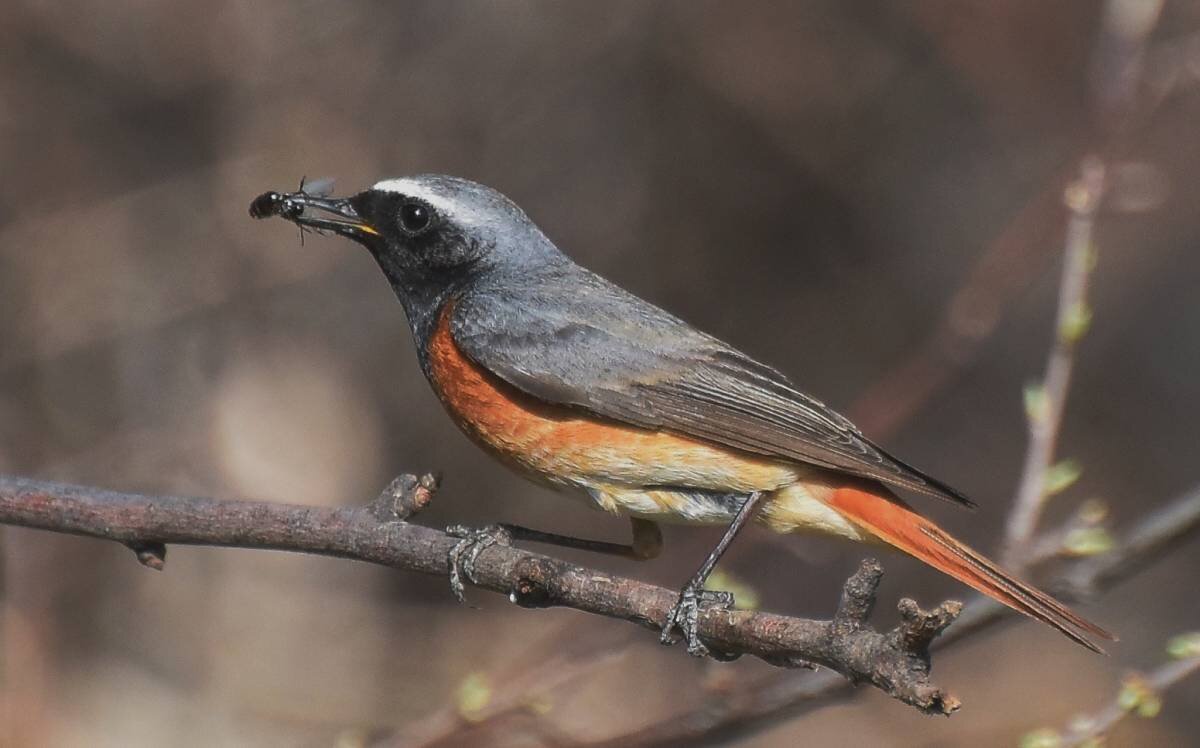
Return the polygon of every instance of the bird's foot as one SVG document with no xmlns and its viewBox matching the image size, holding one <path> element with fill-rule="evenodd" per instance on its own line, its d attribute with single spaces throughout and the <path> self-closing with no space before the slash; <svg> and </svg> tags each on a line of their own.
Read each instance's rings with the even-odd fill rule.
<svg viewBox="0 0 1200 748">
<path fill-rule="evenodd" d="M 699 616 L 701 611 L 706 609 L 729 610 L 734 604 L 734 598 L 731 592 L 704 589 L 691 582 L 681 590 L 678 600 L 668 613 L 660 638 L 662 644 L 670 646 L 677 642 L 673 631 L 678 628 L 687 643 L 688 654 L 699 657 L 711 657 L 718 660 L 735 659 L 712 651 L 699 640 L 698 631 Z"/>
<path fill-rule="evenodd" d="M 463 578 L 475 584 L 475 565 L 482 552 L 493 545 L 511 545 L 512 533 L 500 524 L 481 528 L 474 528 L 462 525 L 454 525 L 446 528 L 446 534 L 461 540 L 447 552 L 447 561 L 451 591 L 460 603 L 465 602 Z"/>
</svg>

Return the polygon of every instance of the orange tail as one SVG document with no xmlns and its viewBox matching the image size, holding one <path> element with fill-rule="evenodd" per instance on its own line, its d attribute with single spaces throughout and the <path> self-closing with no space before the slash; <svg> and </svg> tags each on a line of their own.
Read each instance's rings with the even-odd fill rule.
<svg viewBox="0 0 1200 748">
<path fill-rule="evenodd" d="M 1051 626 L 1085 647 L 1099 653 L 1105 652 L 1076 629 L 1116 642 L 1115 636 L 1080 616 L 1050 596 L 1002 570 L 994 563 L 950 536 L 934 524 L 908 509 L 899 500 L 884 493 L 885 489 L 879 489 L 880 495 L 855 488 L 842 488 L 834 491 L 828 504 L 848 520 L 893 546 L 911 555 L 984 594 L 1016 610 Z"/>
</svg>

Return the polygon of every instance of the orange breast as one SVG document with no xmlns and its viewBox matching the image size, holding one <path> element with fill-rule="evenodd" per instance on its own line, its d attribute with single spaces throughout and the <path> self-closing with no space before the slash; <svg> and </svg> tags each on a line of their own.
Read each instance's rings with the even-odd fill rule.
<svg viewBox="0 0 1200 748">
<path fill-rule="evenodd" d="M 442 313 L 427 348 L 433 387 L 454 420 L 471 438 L 507 462 L 553 482 L 587 486 L 618 484 L 632 486 L 683 486 L 729 491 L 771 490 L 796 480 L 794 467 L 663 432 L 652 431 L 599 418 L 577 409 L 546 403 L 516 389 L 468 359 L 453 340 L 448 325 L 451 304 Z"/>
</svg>

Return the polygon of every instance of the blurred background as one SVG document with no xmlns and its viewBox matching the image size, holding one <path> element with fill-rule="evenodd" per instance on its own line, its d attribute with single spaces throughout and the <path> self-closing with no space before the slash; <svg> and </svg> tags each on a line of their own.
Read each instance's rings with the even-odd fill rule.
<svg viewBox="0 0 1200 748">
<path fill-rule="evenodd" d="M 578 261 L 785 371 L 896 452 L 975 497 L 976 513 L 920 504 L 971 544 L 995 552 L 1027 446 L 1021 388 L 1040 375 L 1050 343 L 1066 216 L 1060 195 L 1086 152 L 1102 154 L 1118 186 L 1098 224 L 1093 327 L 1081 346 L 1059 452 L 1084 466 L 1083 477 L 1050 507 L 1055 517 L 1093 496 L 1107 502 L 1119 527 L 1200 481 L 1200 304 L 1196 304 L 1200 264 L 1200 2 L 748 2 L 60 2 L 8 0 L 0 41 L 0 471 L 124 489 L 325 504 L 363 503 L 400 472 L 445 471 L 442 491 L 417 521 L 431 525 L 511 521 L 558 532 L 624 539 L 627 525 L 524 482 L 479 452 L 450 424 L 419 373 L 401 309 L 368 255 L 349 243 L 246 217 L 251 197 L 316 177 L 335 177 L 345 193 L 387 177 L 431 171 L 466 176 L 505 191 Z M 774 676 L 761 662 L 712 665 L 664 648 L 645 630 L 564 610 L 524 611 L 479 590 L 458 606 L 443 579 L 281 553 L 171 547 L 166 571 L 150 573 L 119 545 L 8 528 L 3 531 L 6 727 L 19 745 L 328 746 L 462 744 L 537 745 L 613 737 L 688 710 L 719 689 Z M 871 690 L 732 741 L 747 745 L 1014 746 L 1024 733 L 1111 701 L 1124 671 L 1160 662 L 1167 637 L 1200 624 L 1200 598 L 1177 587 L 1200 563 L 1198 542 L 1082 609 L 1124 636 L 1110 658 L 1095 657 L 1036 624 L 1011 622 L 939 655 L 935 676 L 967 704 L 950 720 L 932 720 Z M 864 551 L 832 542 L 747 534 L 722 564 L 772 611 L 825 618 Z M 569 558 L 675 588 L 715 543 L 718 529 L 667 528 L 665 556 L 646 565 L 562 552 Z M 1159 718 L 1121 724 L 1114 745 L 1184 745 L 1200 730 L 1200 682 L 1173 689 Z M 888 554 L 877 622 L 890 626 L 901 595 L 929 605 L 967 591 L 915 562 Z"/>
</svg>

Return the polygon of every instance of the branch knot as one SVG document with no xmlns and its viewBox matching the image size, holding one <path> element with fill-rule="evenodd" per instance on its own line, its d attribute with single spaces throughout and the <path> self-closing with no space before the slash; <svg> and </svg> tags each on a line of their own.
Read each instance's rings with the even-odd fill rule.
<svg viewBox="0 0 1200 748">
<path fill-rule="evenodd" d="M 554 577 L 554 570 L 549 568 L 540 558 L 527 556 L 518 561 L 513 572 L 517 580 L 509 591 L 509 602 L 525 608 L 540 608 L 549 607 L 555 604 L 555 599 L 547 582 Z"/>
<path fill-rule="evenodd" d="M 388 485 L 368 506 L 370 513 L 380 522 L 404 521 L 427 506 L 432 500 L 434 494 L 440 486 L 441 478 L 439 474 L 427 473 L 419 477 L 413 474 L 402 474 L 391 481 Z"/>
</svg>

